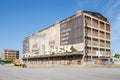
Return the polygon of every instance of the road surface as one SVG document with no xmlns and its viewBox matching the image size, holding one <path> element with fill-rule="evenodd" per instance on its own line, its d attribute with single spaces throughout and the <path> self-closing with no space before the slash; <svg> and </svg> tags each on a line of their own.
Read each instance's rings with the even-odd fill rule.
<svg viewBox="0 0 120 80">
<path fill-rule="evenodd" d="M 116 68 L 100 67 L 95 67 L 85 68 L 69 67 L 59 67 L 43 68 L 17 68 L 4 65 L 0 65 L 0 80 L 120 80 L 120 68 Z"/>
</svg>

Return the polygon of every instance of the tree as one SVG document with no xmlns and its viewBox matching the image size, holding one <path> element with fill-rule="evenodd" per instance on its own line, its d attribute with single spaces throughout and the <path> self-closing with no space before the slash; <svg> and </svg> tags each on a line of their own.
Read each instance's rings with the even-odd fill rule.
<svg viewBox="0 0 120 80">
<path fill-rule="evenodd" d="M 120 58 L 120 53 L 119 55 L 118 53 L 114 55 L 114 57 L 119 58 Z"/>
</svg>

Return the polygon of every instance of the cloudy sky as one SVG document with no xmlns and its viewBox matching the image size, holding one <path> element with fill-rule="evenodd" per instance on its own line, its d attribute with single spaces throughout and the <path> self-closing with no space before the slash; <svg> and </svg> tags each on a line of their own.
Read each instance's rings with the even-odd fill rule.
<svg viewBox="0 0 120 80">
<path fill-rule="evenodd" d="M 86 10 L 90 11 L 99 12 L 109 20 L 111 24 L 111 43 L 112 41 L 111 47 L 114 53 L 115 52 L 120 52 L 120 0 L 0 0 L 0 49 L 5 49 L 3 48 L 11 49 L 15 49 L 20 50 L 21 55 L 22 53 L 22 42 L 24 38 L 25 37 L 40 30 L 53 24 L 76 13 L 77 11 L 82 10 Z"/>
</svg>

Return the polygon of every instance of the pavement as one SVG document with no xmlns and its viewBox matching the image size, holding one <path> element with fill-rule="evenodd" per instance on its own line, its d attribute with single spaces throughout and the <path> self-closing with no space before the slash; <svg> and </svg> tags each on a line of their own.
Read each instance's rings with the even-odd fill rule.
<svg viewBox="0 0 120 80">
<path fill-rule="evenodd" d="M 27 67 L 30 68 L 46 68 L 59 67 L 75 67 L 82 68 L 86 68 L 99 67 L 106 67 L 111 68 L 109 67 L 114 68 L 120 68 L 120 64 L 114 64 L 100 65 L 96 65 L 98 64 L 92 65 L 57 65 L 59 64 L 55 65 L 45 64 L 44 65 L 34 64 L 27 64 Z"/>
<path fill-rule="evenodd" d="M 0 65 L 0 80 L 120 80 L 120 67 L 112 67 L 100 66 L 94 67 L 96 66 L 92 67 L 81 67 L 65 66 L 60 66 L 44 67 L 30 67 L 26 68 L 14 67 L 11 65 Z"/>
</svg>

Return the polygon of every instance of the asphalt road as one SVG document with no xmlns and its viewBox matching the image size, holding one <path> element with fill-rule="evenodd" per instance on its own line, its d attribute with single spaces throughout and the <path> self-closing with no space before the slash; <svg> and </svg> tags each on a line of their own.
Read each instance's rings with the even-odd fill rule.
<svg viewBox="0 0 120 80">
<path fill-rule="evenodd" d="M 0 65 L 0 80 L 120 80 L 120 68 L 111 68 L 103 67 L 83 68 L 67 67 L 60 67 L 44 68 L 17 68 L 4 65 Z"/>
</svg>

